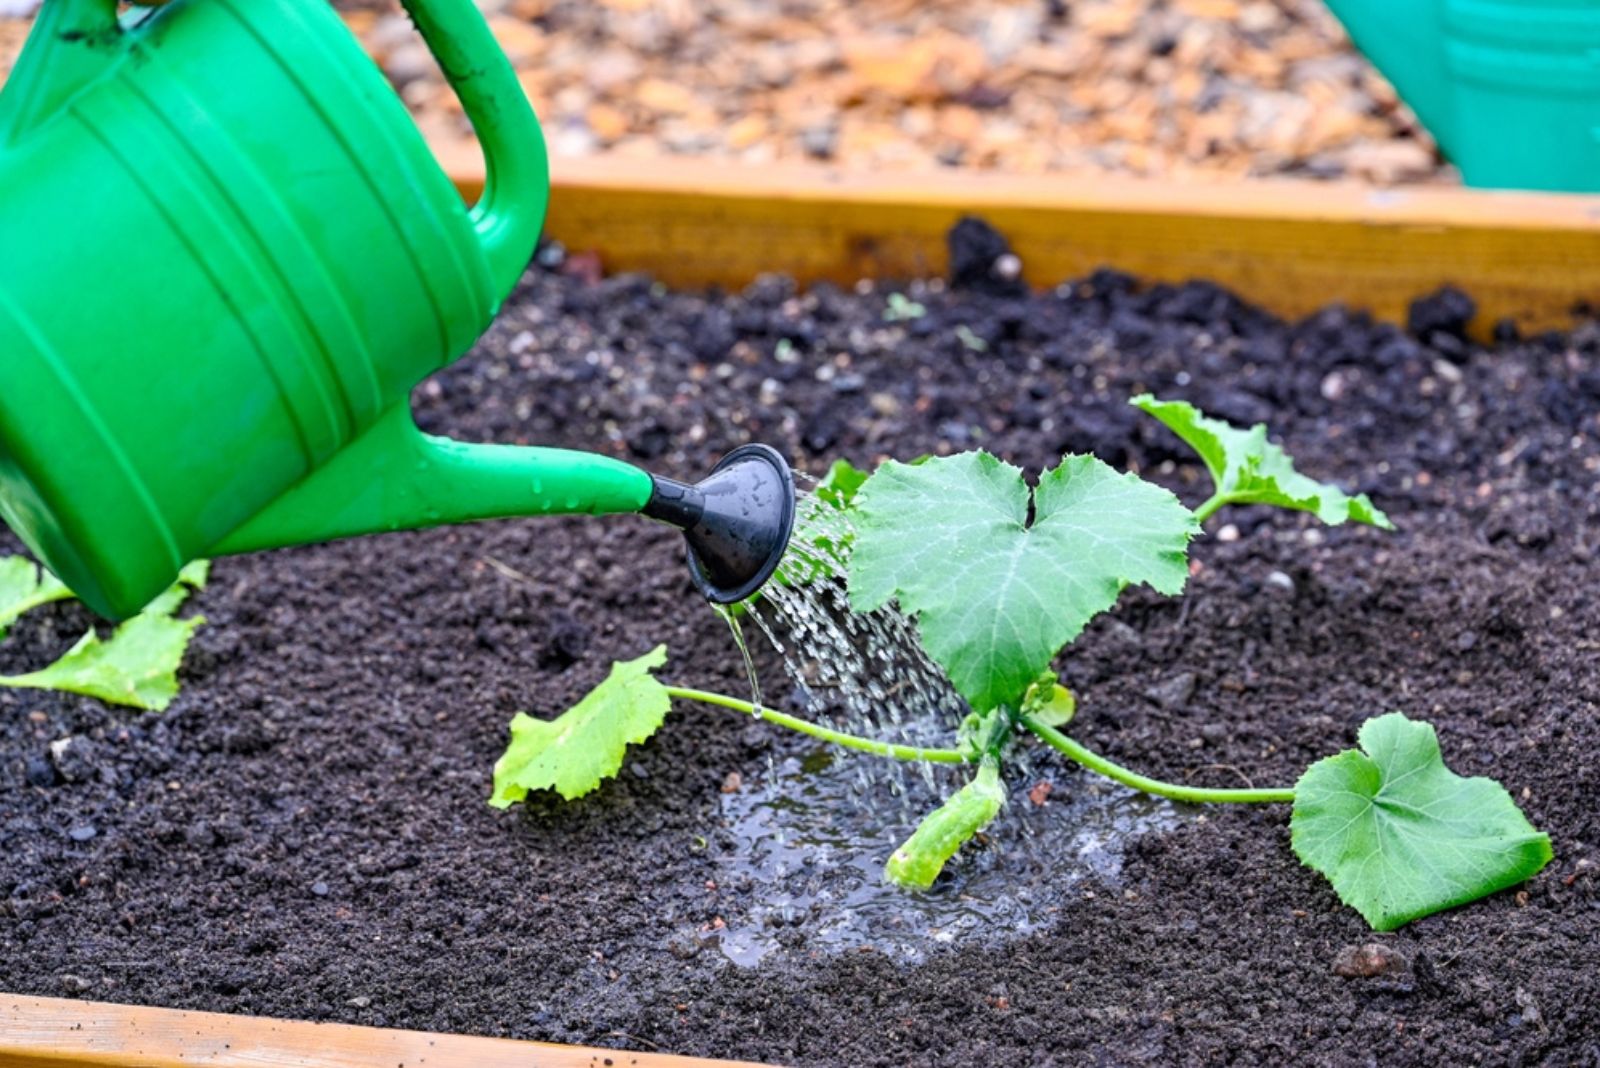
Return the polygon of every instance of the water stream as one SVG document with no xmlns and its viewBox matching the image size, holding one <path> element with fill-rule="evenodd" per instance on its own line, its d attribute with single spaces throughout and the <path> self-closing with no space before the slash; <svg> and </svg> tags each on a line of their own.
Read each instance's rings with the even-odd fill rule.
<svg viewBox="0 0 1600 1068">
<path fill-rule="evenodd" d="M 923 816 L 963 783 L 969 771 L 961 766 L 910 765 L 805 741 L 799 748 L 785 739 L 763 774 L 748 776 L 741 790 L 722 796 L 723 827 L 716 848 L 719 885 L 737 890 L 736 906 L 725 911 L 723 930 L 703 935 L 739 966 L 753 966 L 779 947 L 836 952 L 866 946 L 913 961 L 940 944 L 1014 937 L 1049 925 L 1067 897 L 1117 885 L 1123 846 L 1139 833 L 1174 826 L 1181 808 L 1098 780 L 1045 754 L 1038 759 L 1024 746 L 1013 751 L 1006 772 L 1011 798 L 999 821 L 947 865 L 946 874 L 928 893 L 908 893 L 883 883 L 883 863 Z M 831 553 L 808 552 L 798 534 L 789 560 L 800 554 L 819 574 L 802 586 L 769 583 L 743 613 L 779 655 L 792 689 L 784 709 L 851 733 L 909 745 L 949 746 L 968 707 L 918 643 L 914 622 L 894 610 L 854 613 Z M 847 545 L 853 533 L 845 517 L 805 492 L 798 513 L 833 546 Z M 722 612 L 746 661 L 755 703 L 761 705 L 761 682 L 738 615 Z M 1031 796 L 1029 790 L 1048 780 L 1050 789 Z"/>
<path fill-rule="evenodd" d="M 760 717 L 764 704 L 758 671 L 741 625 L 738 613 L 730 607 L 721 605 L 713 605 L 713 610 L 723 618 L 730 630 L 734 643 L 743 659 L 751 692 L 751 703 L 754 707 L 756 717 Z"/>
</svg>

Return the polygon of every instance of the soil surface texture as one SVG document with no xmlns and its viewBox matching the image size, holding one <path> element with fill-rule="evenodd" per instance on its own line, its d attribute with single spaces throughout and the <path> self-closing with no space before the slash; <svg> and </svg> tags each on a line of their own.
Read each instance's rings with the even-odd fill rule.
<svg viewBox="0 0 1600 1068">
<path fill-rule="evenodd" d="M 0 991 L 629 1047 L 807 1065 L 1600 1064 L 1600 661 L 1600 495 L 1600 328 L 1481 344 L 1462 338 L 1468 304 L 1452 293 L 1418 304 L 1410 331 L 1337 308 L 1286 324 L 1207 284 L 1147 287 L 1110 271 L 1031 295 L 969 270 L 970 286 L 912 285 L 891 305 L 887 288 L 797 290 L 774 277 L 733 296 L 670 293 L 637 276 L 595 280 L 591 265 L 547 248 L 482 344 L 415 394 L 421 425 L 462 438 L 595 449 L 690 479 L 744 440 L 770 441 L 817 474 L 829 463 L 985 447 L 1035 471 L 1082 450 L 1171 486 L 1191 506 L 1206 496 L 1202 473 L 1174 437 L 1125 403 L 1139 391 L 1188 399 L 1233 422 L 1267 421 L 1306 472 L 1370 494 L 1401 529 L 1319 528 L 1308 517 L 1251 509 L 1222 512 L 1193 550 L 1194 578 L 1182 599 L 1133 590 L 1057 662 L 1081 702 L 1073 734 L 1118 761 L 1161 777 L 1217 785 L 1291 783 L 1310 762 L 1352 744 L 1363 719 L 1396 708 L 1435 723 L 1453 769 L 1498 778 L 1554 842 L 1557 859 L 1526 886 L 1377 936 L 1290 852 L 1287 806 L 1191 809 L 1127 841 L 1116 878 L 1081 877 L 1044 926 L 982 929 L 907 959 L 867 945 L 832 947 L 813 934 L 830 919 L 816 910 L 782 917 L 774 950 L 745 967 L 718 950 L 718 931 L 750 910 L 762 887 L 729 878 L 723 789 L 750 791 L 811 744 L 725 712 L 685 707 L 590 798 L 498 813 L 484 803 L 512 714 L 556 715 L 603 677 L 610 663 L 666 641 L 672 681 L 742 695 L 749 691 L 725 626 L 694 599 L 677 534 L 634 517 L 509 521 L 217 560 L 179 698 L 165 714 L 136 713 L 69 696 L 0 690 Z M 91 621 L 80 605 L 63 603 L 26 615 L 0 649 L 0 674 L 36 667 L 66 648 Z M 1041 755 L 1012 805 L 1069 805 L 1096 780 Z M 781 701 L 781 670 L 767 651 L 761 673 Z M 932 893 L 960 895 L 964 860 Z"/>
</svg>

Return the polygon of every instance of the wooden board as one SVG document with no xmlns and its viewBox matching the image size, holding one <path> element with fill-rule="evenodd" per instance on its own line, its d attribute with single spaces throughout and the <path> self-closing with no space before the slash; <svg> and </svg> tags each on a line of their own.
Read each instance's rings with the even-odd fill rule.
<svg viewBox="0 0 1600 1068">
<path fill-rule="evenodd" d="M 596 250 L 609 271 L 647 271 L 670 285 L 739 287 L 766 270 L 849 285 L 862 277 L 894 279 L 941 273 L 946 268 L 945 232 L 963 213 L 981 214 L 1009 237 L 1033 285 L 1052 285 L 1107 265 L 1163 282 L 1203 278 L 1218 282 L 1285 317 L 1300 316 L 1335 300 L 1402 322 L 1410 299 L 1448 282 L 1466 288 L 1480 304 L 1479 328 L 1510 316 L 1526 329 L 1568 326 L 1575 303 L 1600 300 L 1600 197 L 1475 191 L 1447 187 L 1381 191 L 1357 184 L 1278 180 L 1182 185 L 1115 177 L 1016 177 L 950 172 L 913 176 L 850 174 L 826 168 L 748 168 L 720 161 L 596 159 L 555 159 L 548 233 L 574 250 Z M 482 161 L 457 149 L 442 160 L 469 200 L 482 188 Z"/>
<path fill-rule="evenodd" d="M 283 1021 L 233 1015 L 135 1007 L 59 999 L 0 995 L 0 1068 L 192 1068 L 197 1065 L 218 1068 L 470 1068 L 731 1068 L 735 1063 L 655 1054 L 332 1024 Z"/>
</svg>

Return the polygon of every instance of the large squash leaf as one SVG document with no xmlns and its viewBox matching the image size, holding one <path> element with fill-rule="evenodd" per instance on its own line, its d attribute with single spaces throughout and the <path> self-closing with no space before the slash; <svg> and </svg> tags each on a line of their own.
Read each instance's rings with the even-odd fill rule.
<svg viewBox="0 0 1600 1068">
<path fill-rule="evenodd" d="M 1297 783 L 1291 824 L 1293 848 L 1303 863 L 1327 876 L 1342 900 L 1355 909 L 1378 931 L 1392 930 L 1412 920 L 1471 901 L 1532 877 L 1553 857 L 1549 836 L 1534 829 L 1504 788 L 1489 778 L 1463 778 L 1445 767 L 1433 726 L 1392 713 L 1366 721 L 1357 736 L 1362 751 L 1348 750 L 1314 763 Z"/>
<path fill-rule="evenodd" d="M 1187 577 L 1187 543 L 1199 530 L 1192 514 L 1167 491 L 1130 474 L 1120 474 L 1092 456 L 1069 456 L 1041 478 L 1037 491 L 1031 495 L 1019 469 L 981 451 L 907 465 L 888 461 L 860 489 L 855 505 L 857 533 L 848 582 L 852 607 L 867 612 L 894 600 L 917 620 L 923 644 L 975 710 L 984 711 L 1003 704 L 1014 708 L 1055 655 L 1096 615 L 1112 606 L 1126 585 L 1144 583 L 1165 594 L 1181 593 Z"/>
</svg>

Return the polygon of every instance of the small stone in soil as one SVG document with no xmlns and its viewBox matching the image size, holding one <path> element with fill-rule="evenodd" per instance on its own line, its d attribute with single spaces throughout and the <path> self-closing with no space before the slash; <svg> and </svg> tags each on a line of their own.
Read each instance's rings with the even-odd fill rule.
<svg viewBox="0 0 1600 1068">
<path fill-rule="evenodd" d="M 346 1005 L 353 1008 L 364 1009 L 369 1007 L 373 1000 L 367 996 L 358 996 L 347 1000 Z"/>
<path fill-rule="evenodd" d="M 1521 1022 L 1541 1029 L 1545 1029 L 1542 1013 L 1536 999 L 1527 991 L 1520 986 L 1515 989 L 1514 1000 L 1520 1010 Z"/>
<path fill-rule="evenodd" d="M 549 240 L 540 243 L 535 255 L 535 260 L 539 266 L 552 270 L 559 268 L 564 263 L 566 256 L 566 247 L 557 241 Z"/>
<path fill-rule="evenodd" d="M 1291 594 L 1295 593 L 1295 583 L 1289 575 L 1280 570 L 1274 570 L 1266 577 L 1266 586 Z"/>
<path fill-rule="evenodd" d="M 75 974 L 65 973 L 58 977 L 63 990 L 69 994 L 80 994 L 89 990 L 93 984 L 88 980 Z"/>
<path fill-rule="evenodd" d="M 1197 684 L 1195 674 L 1188 672 L 1184 672 L 1162 681 L 1146 690 L 1146 696 L 1159 705 L 1168 709 L 1180 708 L 1187 704 L 1194 694 Z"/>
<path fill-rule="evenodd" d="M 69 783 L 91 782 L 97 775 L 94 746 L 85 739 L 73 735 L 52 742 L 49 747 L 51 758 L 62 780 Z"/>
<path fill-rule="evenodd" d="M 742 788 L 742 775 L 737 771 L 732 771 L 727 774 L 720 788 L 722 793 L 727 794 L 739 793 Z"/>
<path fill-rule="evenodd" d="M 1406 957 L 1396 950 L 1382 943 L 1364 943 L 1366 944 L 1344 946 L 1336 955 L 1332 968 L 1333 974 L 1346 978 L 1371 978 L 1406 973 L 1411 966 Z"/>
<path fill-rule="evenodd" d="M 68 830 L 68 837 L 75 842 L 86 842 L 95 838 L 99 832 L 94 825 L 78 825 Z"/>
<path fill-rule="evenodd" d="M 311 893 L 316 896 L 323 897 L 328 896 L 330 889 L 327 883 L 319 881 L 312 884 L 310 888 Z"/>
<path fill-rule="evenodd" d="M 1042 806 L 1046 804 L 1053 789 L 1053 784 L 1048 781 L 1040 781 L 1028 791 L 1029 800 L 1036 806 Z"/>
<path fill-rule="evenodd" d="M 51 787 L 57 784 L 57 774 L 55 766 L 47 757 L 41 756 L 28 757 L 25 763 L 24 772 L 25 780 L 29 785 L 37 787 Z"/>
</svg>

